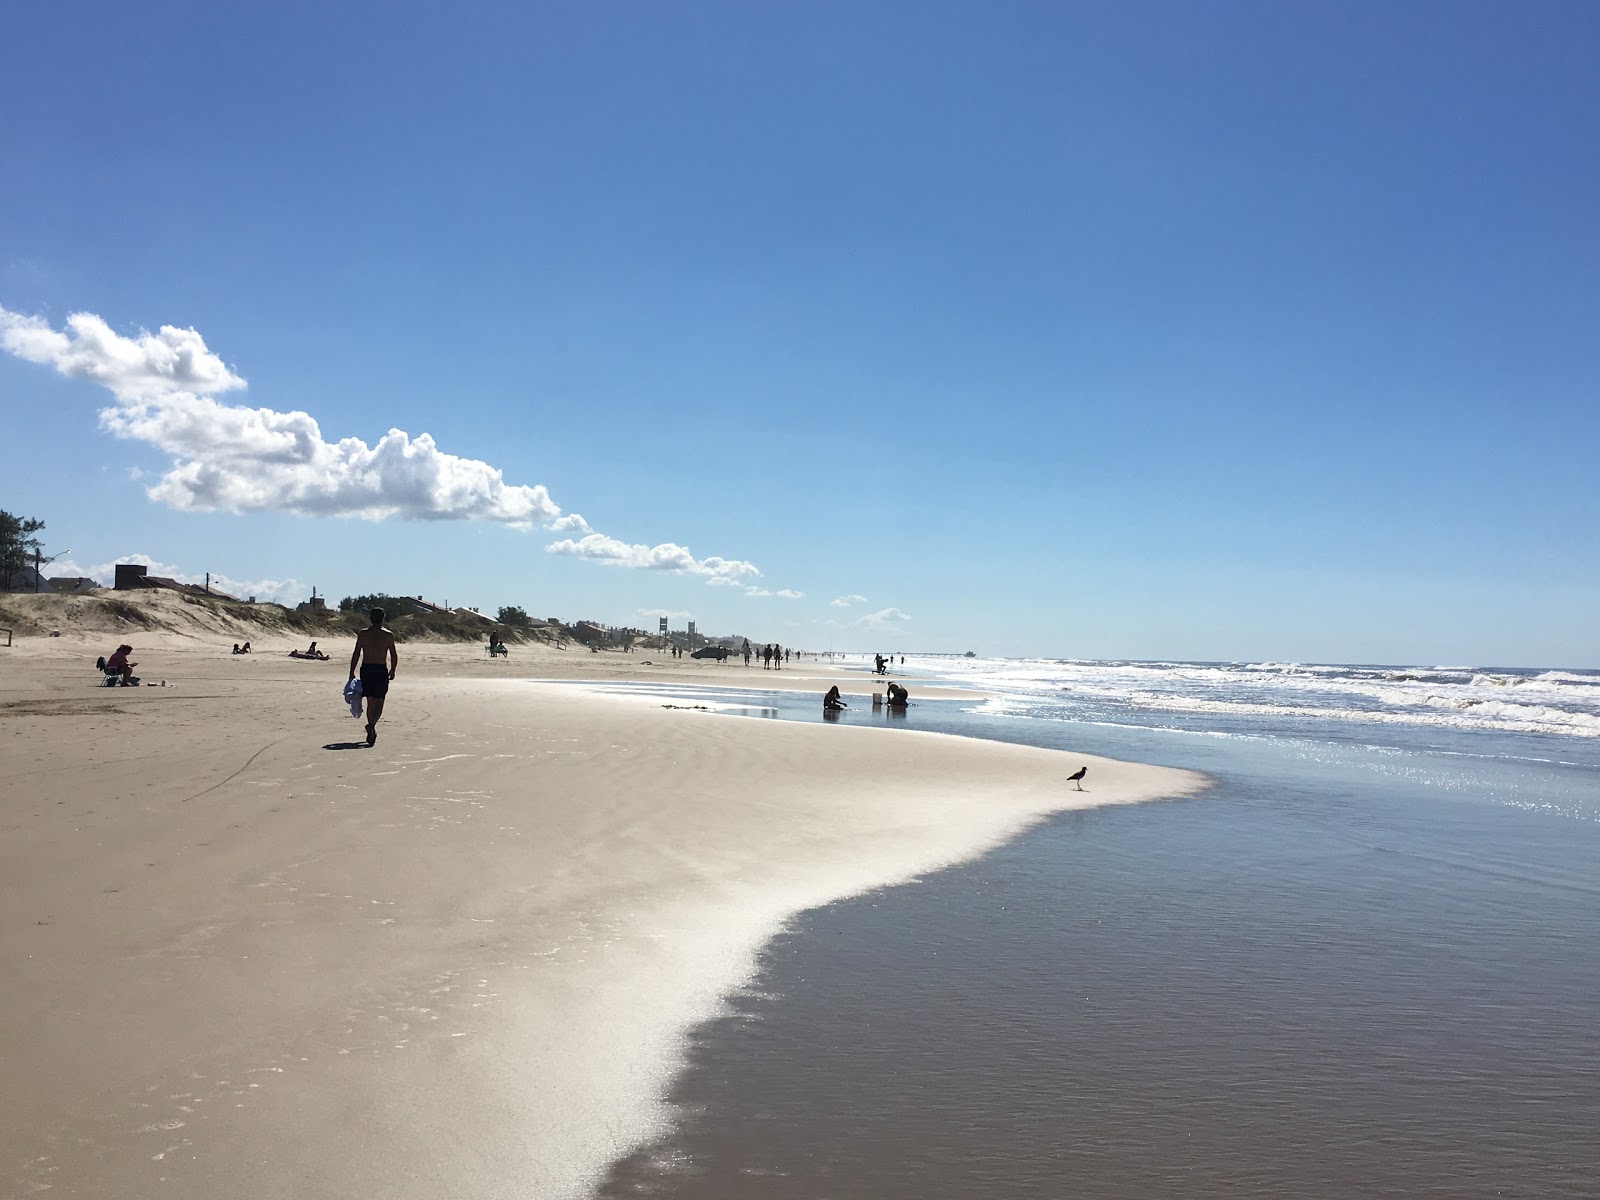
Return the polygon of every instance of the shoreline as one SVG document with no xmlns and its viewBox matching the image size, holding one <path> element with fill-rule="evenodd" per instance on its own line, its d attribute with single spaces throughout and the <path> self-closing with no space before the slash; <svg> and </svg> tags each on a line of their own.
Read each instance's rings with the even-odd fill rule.
<svg viewBox="0 0 1600 1200">
<path fill-rule="evenodd" d="M 15 1079 L 39 1079 L 36 1089 L 0 1100 L 7 1185 L 21 1192 L 48 1182 L 59 1194 L 336 1195 L 402 1189 L 409 1194 L 585 1195 L 616 1159 L 660 1136 L 688 1034 L 751 977 L 760 950 L 796 913 L 976 857 L 1056 811 L 1194 794 L 1206 781 L 1191 773 L 918 731 L 726 720 L 561 685 L 509 679 L 462 647 L 402 646 L 401 676 L 375 751 L 332 750 L 359 725 L 335 707 L 344 666 L 253 655 L 248 665 L 208 649 L 159 646 L 134 657 L 171 663 L 167 689 L 102 689 L 73 664 L 84 648 L 53 639 L 11 659 L 0 685 L 0 763 L 14 785 L 4 808 L 6 909 L 18 916 L 0 942 L 8 982 L 3 1040 Z M 727 667 L 672 682 L 764 689 L 780 674 Z M 1064 760 L 1095 767 L 1092 793 L 1063 790 Z M 631 655 L 591 673 L 584 654 L 568 678 L 611 679 Z"/>
</svg>

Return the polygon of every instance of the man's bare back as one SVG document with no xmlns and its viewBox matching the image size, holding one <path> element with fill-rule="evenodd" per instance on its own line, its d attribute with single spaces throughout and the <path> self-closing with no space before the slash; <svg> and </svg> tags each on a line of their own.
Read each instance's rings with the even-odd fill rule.
<svg viewBox="0 0 1600 1200">
<path fill-rule="evenodd" d="M 352 659 L 351 677 L 354 678 L 358 657 L 360 665 L 381 665 L 388 667 L 390 680 L 394 679 L 394 671 L 398 659 L 396 643 L 392 632 L 380 626 L 372 626 L 359 632 L 356 636 L 356 647 Z"/>
<path fill-rule="evenodd" d="M 398 656 L 394 635 L 382 625 L 385 615 L 380 608 L 370 612 L 372 625 L 358 633 L 350 662 L 349 675 L 354 680 L 360 667 L 362 694 L 366 702 L 367 745 L 376 744 L 376 723 L 382 715 L 390 681 L 394 680 L 398 663 Z"/>
</svg>

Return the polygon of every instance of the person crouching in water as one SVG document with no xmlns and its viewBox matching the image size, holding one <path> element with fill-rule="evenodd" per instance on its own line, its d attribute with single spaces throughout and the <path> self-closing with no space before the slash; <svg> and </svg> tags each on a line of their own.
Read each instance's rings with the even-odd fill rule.
<svg viewBox="0 0 1600 1200">
<path fill-rule="evenodd" d="M 887 694 L 887 706 L 892 709 L 907 707 L 909 697 L 906 689 L 898 684 L 892 682 L 888 685 Z"/>
<path fill-rule="evenodd" d="M 375 608 L 370 611 L 371 627 L 358 632 L 350 663 L 349 676 L 354 680 L 359 665 L 362 694 L 366 703 L 366 730 L 368 747 L 376 743 L 376 723 L 382 716 L 389 684 L 396 676 L 398 657 L 394 634 L 383 627 L 384 609 Z"/>
<path fill-rule="evenodd" d="M 829 711 L 837 711 L 847 707 L 841 696 L 838 686 L 834 685 L 830 687 L 824 698 L 824 710 Z"/>
</svg>

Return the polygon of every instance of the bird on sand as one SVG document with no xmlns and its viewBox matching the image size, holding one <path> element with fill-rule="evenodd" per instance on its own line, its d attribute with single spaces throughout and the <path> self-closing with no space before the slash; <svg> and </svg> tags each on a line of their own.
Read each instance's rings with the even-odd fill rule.
<svg viewBox="0 0 1600 1200">
<path fill-rule="evenodd" d="M 1087 767 L 1083 767 L 1068 777 L 1068 781 L 1074 782 L 1077 787 L 1077 790 L 1081 791 L 1081 781 L 1085 778 L 1087 771 Z"/>
</svg>

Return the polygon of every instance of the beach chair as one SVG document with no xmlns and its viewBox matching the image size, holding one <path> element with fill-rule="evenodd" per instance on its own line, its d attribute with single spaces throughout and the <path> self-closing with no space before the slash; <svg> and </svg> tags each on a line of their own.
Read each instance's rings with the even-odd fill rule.
<svg viewBox="0 0 1600 1200">
<path fill-rule="evenodd" d="M 101 678 L 103 686 L 115 686 L 120 682 L 121 676 L 120 671 L 107 668 L 104 656 L 99 656 L 95 665 L 97 673 Z"/>
</svg>

